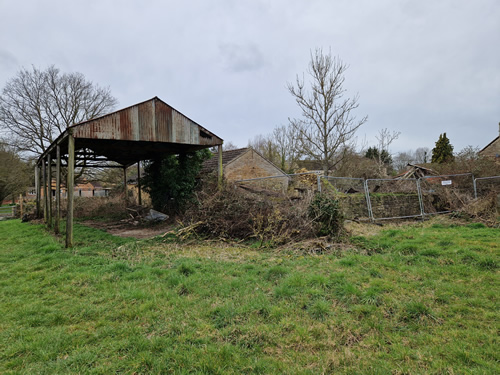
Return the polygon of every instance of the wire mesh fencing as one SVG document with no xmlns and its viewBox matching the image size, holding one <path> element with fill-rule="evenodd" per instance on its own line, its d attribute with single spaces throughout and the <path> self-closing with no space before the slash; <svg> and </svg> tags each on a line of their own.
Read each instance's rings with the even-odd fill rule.
<svg viewBox="0 0 500 375">
<path fill-rule="evenodd" d="M 370 212 L 366 195 L 364 179 L 360 178 L 321 176 L 319 182 L 319 191 L 326 194 L 331 194 L 339 201 L 346 219 L 351 220 L 366 220 L 370 219 Z"/>
<path fill-rule="evenodd" d="M 382 220 L 408 218 L 423 216 L 421 201 L 419 180 L 414 179 L 367 179 L 365 184 L 368 203 L 368 207 L 370 211 L 370 218 L 373 220 Z"/>
<path fill-rule="evenodd" d="M 500 195 L 500 176 L 492 176 L 490 177 L 483 177 L 474 179 L 474 190 L 475 198 L 483 197 L 493 192 Z"/>
<path fill-rule="evenodd" d="M 302 173 L 249 179 L 236 181 L 240 187 L 256 193 L 276 194 L 292 200 L 297 199 L 310 198 L 317 192 L 330 195 L 339 201 L 346 219 L 351 220 L 384 220 L 422 217 L 430 215 L 453 212 L 462 208 L 474 199 L 485 196 L 491 192 L 500 193 L 500 176 L 476 178 L 470 173 L 433 176 L 426 176 L 419 179 L 370 179 L 328 176 L 323 176 L 315 172 Z"/>
<path fill-rule="evenodd" d="M 462 208 L 475 197 L 474 188 L 474 177 L 472 173 L 466 173 L 464 174 L 455 174 L 435 176 L 427 176 L 420 178 L 421 191 L 424 214 L 428 215 L 444 213 L 448 213 Z"/>
</svg>

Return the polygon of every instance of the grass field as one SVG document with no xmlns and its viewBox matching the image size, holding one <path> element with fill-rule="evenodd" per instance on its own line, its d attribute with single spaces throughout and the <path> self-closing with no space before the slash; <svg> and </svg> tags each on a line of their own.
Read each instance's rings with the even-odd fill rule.
<svg viewBox="0 0 500 375">
<path fill-rule="evenodd" d="M 13 220 L 0 223 L 0 373 L 53 374 L 81 373 L 104 374 L 194 373 L 263 374 L 360 374 L 500 374 L 498 349 L 499 315 L 498 311 L 500 232 L 475 223 L 464 226 L 436 223 L 390 228 L 371 235 L 352 237 L 352 246 L 323 255 L 304 255 L 288 249 L 265 250 L 208 243 L 185 245 L 157 240 L 138 241 L 113 237 L 99 230 L 76 225 L 76 246 L 68 251 L 40 226 Z"/>
</svg>

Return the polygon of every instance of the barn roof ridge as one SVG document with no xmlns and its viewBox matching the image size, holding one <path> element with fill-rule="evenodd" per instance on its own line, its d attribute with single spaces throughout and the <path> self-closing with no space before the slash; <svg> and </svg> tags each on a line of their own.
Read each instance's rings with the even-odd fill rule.
<svg viewBox="0 0 500 375">
<path fill-rule="evenodd" d="M 55 156 L 56 146 L 61 145 L 66 148 L 63 141 L 72 133 L 78 141 L 78 147 L 94 150 L 95 155 L 101 155 L 124 166 L 132 164 L 140 160 L 149 159 L 163 153 L 175 154 L 181 152 L 189 152 L 222 144 L 223 140 L 218 136 L 156 96 L 150 99 L 132 105 L 67 127 L 47 148 L 44 153 L 39 156 L 37 163 L 49 155 Z"/>
</svg>

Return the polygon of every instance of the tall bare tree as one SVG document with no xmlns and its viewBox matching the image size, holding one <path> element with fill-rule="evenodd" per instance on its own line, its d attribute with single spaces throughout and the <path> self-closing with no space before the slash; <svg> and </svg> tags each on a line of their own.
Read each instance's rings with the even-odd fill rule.
<svg viewBox="0 0 500 375">
<path fill-rule="evenodd" d="M 348 67 L 337 57 L 332 57 L 330 53 L 324 54 L 322 49 L 316 49 L 311 55 L 308 71 L 310 82 L 306 87 L 305 81 L 297 76 L 295 84 L 288 83 L 288 89 L 303 113 L 300 119 L 290 119 L 291 125 L 295 131 L 301 152 L 306 156 L 322 163 L 325 175 L 346 157 L 343 152 L 354 138 L 355 133 L 360 126 L 368 120 L 366 116 L 357 121 L 352 112 L 359 106 L 357 95 L 351 98 L 345 98 L 346 91 L 343 86 L 345 79 L 344 74 Z"/>
<path fill-rule="evenodd" d="M 274 143 L 272 135 L 262 135 L 260 134 L 251 139 L 248 142 L 248 147 L 251 147 L 257 151 L 263 156 L 274 163 L 279 164 L 278 156 L 276 148 L 276 144 Z"/>
<path fill-rule="evenodd" d="M 295 167 L 295 164 L 298 158 L 297 136 L 296 137 L 292 127 L 283 125 L 273 128 L 272 139 L 275 145 L 275 149 L 279 160 L 279 164 L 278 164 L 283 171 L 292 172 Z"/>
<path fill-rule="evenodd" d="M 41 70 L 34 67 L 30 70 L 22 68 L 13 79 L 8 81 L 0 96 L 0 128 L 9 140 L 9 145 L 13 147 L 20 152 L 36 156 L 42 154 L 47 148 L 68 126 L 100 116 L 113 110 L 118 101 L 111 94 L 109 88 L 103 88 L 89 81 L 80 73 L 62 73 L 55 66 L 50 66 L 45 70 Z"/>
<path fill-rule="evenodd" d="M 379 130 L 379 135 L 375 136 L 378 142 L 377 147 L 376 145 L 377 155 L 375 159 L 377 163 L 379 176 L 383 177 L 387 175 L 387 168 L 390 168 L 392 163 L 392 157 L 389 148 L 392 143 L 399 138 L 401 133 L 396 131 L 391 131 L 385 127 L 384 129 Z"/>
</svg>

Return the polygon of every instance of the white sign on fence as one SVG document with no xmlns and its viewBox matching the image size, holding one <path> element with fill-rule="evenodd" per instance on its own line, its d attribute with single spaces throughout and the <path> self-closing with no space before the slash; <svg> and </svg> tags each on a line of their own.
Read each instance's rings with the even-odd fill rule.
<svg viewBox="0 0 500 375">
<path fill-rule="evenodd" d="M 448 185 L 452 185 L 452 180 L 444 180 L 442 181 L 441 182 L 441 183 L 443 186 Z"/>
</svg>

